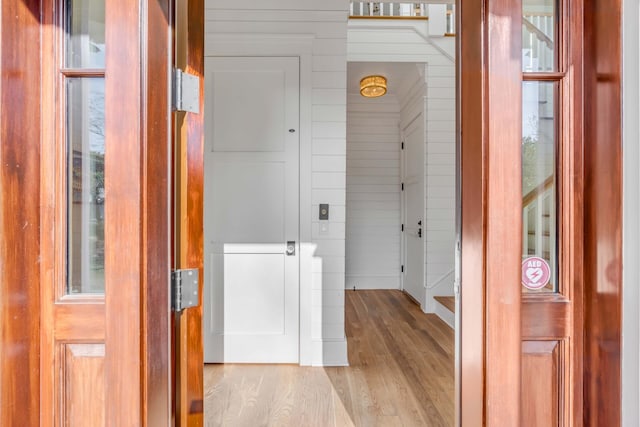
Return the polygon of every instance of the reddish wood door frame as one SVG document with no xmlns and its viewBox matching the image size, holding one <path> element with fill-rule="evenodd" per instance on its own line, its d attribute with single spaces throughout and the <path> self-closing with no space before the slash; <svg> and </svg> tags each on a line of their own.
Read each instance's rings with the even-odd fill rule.
<svg viewBox="0 0 640 427">
<path fill-rule="evenodd" d="M 584 78 L 585 204 L 585 236 L 584 255 L 585 313 L 584 404 L 584 426 L 618 426 L 621 422 L 622 250 L 622 96 L 621 92 L 622 72 L 622 2 L 618 0 L 609 1 L 604 4 L 595 0 L 586 0 L 584 18 L 585 27 L 584 46 L 585 68 Z M 634 282 L 625 286 L 638 286 Z"/>
<path fill-rule="evenodd" d="M 457 422 L 465 426 L 495 426 L 520 425 L 520 366 L 521 344 L 520 317 L 521 304 L 520 275 L 521 239 L 521 190 L 517 184 L 521 178 L 520 158 L 521 124 L 521 1 L 493 0 L 475 1 L 457 0 L 459 37 L 458 58 L 459 106 L 461 227 L 461 315 L 459 361 L 460 404 Z"/>
<path fill-rule="evenodd" d="M 144 156 L 142 180 L 143 184 L 143 204 L 142 231 L 144 250 L 142 260 L 142 327 L 141 334 L 143 338 L 141 353 L 142 373 L 142 426 L 170 425 L 172 415 L 171 340 L 170 298 L 169 294 L 171 238 L 171 197 L 170 193 L 171 183 L 171 97 L 167 83 L 170 79 L 171 67 L 169 54 L 172 45 L 171 28 L 171 0 L 156 0 L 148 3 L 144 9 L 147 31 L 143 35 L 142 43 L 146 51 L 142 63 L 143 106 L 142 125 L 142 147 Z"/>
<path fill-rule="evenodd" d="M 176 112 L 174 116 L 174 195 L 173 210 L 175 217 L 173 222 L 174 232 L 174 268 L 179 269 L 199 268 L 199 305 L 185 310 L 174 317 L 175 365 L 175 418 L 177 426 L 204 426 L 203 340 L 202 331 L 203 298 L 204 204 L 204 17 L 204 0 L 176 0 L 174 28 L 175 36 L 175 67 L 200 78 L 200 113 Z"/>
<path fill-rule="evenodd" d="M 40 233 L 40 143 L 42 132 L 38 125 L 40 121 L 41 80 L 40 4 L 38 0 L 26 1 L 0 1 L 0 50 L 2 57 L 0 64 L 0 230 L 0 351 L 0 425 L 13 426 L 19 421 L 23 426 L 38 426 L 40 421 L 39 413 L 40 397 L 39 389 L 40 291 L 40 270 L 38 264 Z"/>
</svg>

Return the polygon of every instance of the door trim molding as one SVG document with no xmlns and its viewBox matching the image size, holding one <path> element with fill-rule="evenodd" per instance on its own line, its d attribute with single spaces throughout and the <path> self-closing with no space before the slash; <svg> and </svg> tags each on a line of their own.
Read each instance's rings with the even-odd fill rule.
<svg viewBox="0 0 640 427">
<path fill-rule="evenodd" d="M 251 57 L 279 57 L 294 56 L 299 58 L 300 64 L 300 99 L 299 118 L 300 122 L 299 141 L 299 232 L 300 246 L 299 295 L 299 365 L 311 365 L 317 360 L 314 342 L 312 338 L 313 309 L 312 298 L 313 258 L 315 250 L 312 237 L 312 102 L 312 53 L 314 34 L 295 34 L 289 35 L 275 34 L 206 34 L 205 43 L 205 57 L 219 56 L 232 57 L 246 56 Z"/>
<path fill-rule="evenodd" d="M 521 301 L 520 274 L 521 252 L 521 189 L 513 184 L 521 181 L 520 147 L 521 142 L 521 3 L 496 0 L 471 1 L 456 0 L 457 27 L 460 31 L 457 40 L 458 61 L 457 65 L 458 95 L 458 164 L 460 168 L 458 187 L 461 203 L 458 233 L 461 240 L 461 291 L 456 311 L 460 313 L 457 324 L 456 397 L 456 424 L 467 426 L 485 426 L 520 425 L 520 375 L 521 341 L 520 320 Z"/>
<path fill-rule="evenodd" d="M 46 118 L 41 109 L 41 102 L 44 96 L 49 94 L 50 79 L 42 76 L 52 56 L 41 50 L 50 32 L 39 19 L 47 19 L 46 10 L 50 5 L 41 1 L 22 1 L 0 3 L 0 55 L 0 83 L 3 108 L 0 108 L 0 158 L 2 165 L 0 172 L 0 185 L 2 192 L 0 199 L 0 233 L 2 240 L 0 247 L 0 320 L 0 373 L 0 425 L 41 425 L 40 409 L 46 400 L 41 397 L 40 374 L 41 331 L 40 312 L 40 294 L 43 276 L 48 275 L 39 258 L 41 240 L 49 241 L 52 231 L 42 226 L 42 218 L 51 216 L 51 211 L 41 205 L 39 196 L 43 190 L 40 181 L 41 168 L 47 165 L 41 158 L 41 150 L 50 140 L 39 125 Z M 53 372 L 43 371 L 43 375 L 53 376 Z"/>
</svg>

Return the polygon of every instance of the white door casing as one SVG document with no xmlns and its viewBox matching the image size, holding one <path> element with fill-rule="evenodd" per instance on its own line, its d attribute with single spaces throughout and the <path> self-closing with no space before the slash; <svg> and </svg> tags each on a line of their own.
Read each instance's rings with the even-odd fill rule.
<svg viewBox="0 0 640 427">
<path fill-rule="evenodd" d="M 206 83 L 205 133 L 205 251 L 204 334 L 205 362 L 266 363 L 297 363 L 299 359 L 299 134 L 299 57 L 207 57 L 205 61 Z M 287 254 L 287 242 L 295 242 L 293 254 Z"/>
<path fill-rule="evenodd" d="M 404 269 L 402 281 L 404 291 L 410 295 L 424 308 L 426 292 L 424 287 L 425 251 L 425 220 L 424 215 L 425 211 L 425 164 L 424 157 L 425 153 L 423 115 L 419 114 L 416 118 L 409 123 L 403 131 L 404 149 L 402 153 L 402 179 L 404 190 L 402 194 L 404 231 L 403 236 L 403 261 Z"/>
</svg>

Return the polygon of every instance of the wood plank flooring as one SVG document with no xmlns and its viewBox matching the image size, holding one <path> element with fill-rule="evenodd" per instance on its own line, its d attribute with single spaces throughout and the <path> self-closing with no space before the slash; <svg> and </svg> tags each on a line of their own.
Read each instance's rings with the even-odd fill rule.
<svg viewBox="0 0 640 427">
<path fill-rule="evenodd" d="M 454 426 L 454 333 L 438 316 L 425 314 L 400 291 L 346 291 L 346 330 L 349 352 L 350 367 L 317 368 L 288 365 L 205 365 L 205 426 L 253 427 L 258 426 L 334 427 L 356 426 Z"/>
<path fill-rule="evenodd" d="M 434 296 L 433 298 L 441 304 L 446 308 L 453 313 L 455 313 L 455 297 L 453 296 Z"/>
</svg>

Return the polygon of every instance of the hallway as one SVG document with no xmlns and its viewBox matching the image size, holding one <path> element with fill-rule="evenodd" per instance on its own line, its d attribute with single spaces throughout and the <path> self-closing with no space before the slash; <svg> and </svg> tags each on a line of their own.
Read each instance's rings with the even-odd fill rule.
<svg viewBox="0 0 640 427">
<path fill-rule="evenodd" d="M 206 365 L 204 369 L 206 426 L 229 426 L 233 427 L 274 425 L 293 426 L 452 426 L 454 422 L 454 332 L 435 315 L 425 314 L 400 291 L 364 291 L 346 291 L 346 332 L 348 340 L 350 367 L 316 368 L 288 365 Z"/>
</svg>

